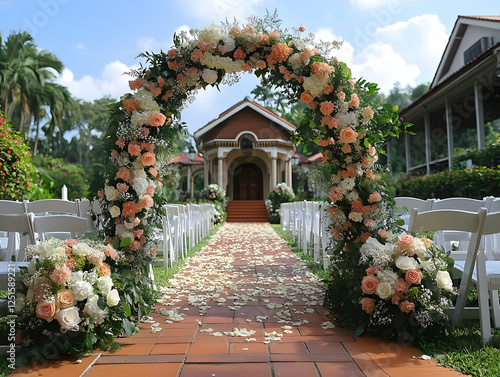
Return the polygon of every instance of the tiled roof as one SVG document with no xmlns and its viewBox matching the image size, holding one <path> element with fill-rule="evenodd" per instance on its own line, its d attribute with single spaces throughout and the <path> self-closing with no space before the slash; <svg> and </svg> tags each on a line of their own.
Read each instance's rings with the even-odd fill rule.
<svg viewBox="0 0 500 377">
<path fill-rule="evenodd" d="M 462 18 L 474 19 L 479 20 L 496 22 L 500 22 L 500 16 L 458 16 Z"/>
<path fill-rule="evenodd" d="M 171 164 L 192 165 L 198 165 L 203 163 L 204 161 L 203 157 L 197 154 L 195 157 L 194 161 L 189 160 L 187 153 L 182 153 L 173 157 L 173 160 Z"/>
</svg>

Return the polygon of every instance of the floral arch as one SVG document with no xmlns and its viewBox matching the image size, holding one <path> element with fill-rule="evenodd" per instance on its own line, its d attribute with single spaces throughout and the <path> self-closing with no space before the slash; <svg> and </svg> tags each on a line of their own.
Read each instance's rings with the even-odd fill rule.
<svg viewBox="0 0 500 377">
<path fill-rule="evenodd" d="M 124 95 L 111 111 L 111 123 L 106 138 L 111 156 L 104 189 L 99 191 L 101 212 L 97 215 L 107 242 L 123 256 L 121 268 L 144 274 L 148 262 L 156 253 L 156 235 L 154 230 L 160 223 L 164 201 L 161 177 L 168 162 L 169 142 L 176 131 L 182 127 L 181 112 L 193 99 L 199 89 L 237 82 L 240 73 L 253 73 L 262 80 L 262 85 L 274 85 L 286 93 L 290 102 L 302 101 L 309 105 L 309 118 L 298 126 L 294 137 L 297 143 L 310 139 L 323 147 L 323 175 L 315 179 L 330 196 L 330 211 L 334 241 L 331 276 L 328 282 L 327 303 L 339 312 L 341 322 L 357 326 L 360 334 L 366 327 L 383 328 L 386 324 L 373 321 L 373 313 L 389 312 L 394 318 L 403 315 L 407 324 L 414 315 L 426 310 L 408 293 L 416 280 L 397 295 L 393 285 L 406 277 L 404 270 L 394 269 L 388 295 L 378 294 L 374 289 L 386 282 L 380 272 L 389 271 L 388 261 L 377 264 L 375 251 L 391 247 L 405 257 L 412 258 L 418 246 L 406 246 L 398 240 L 398 231 L 393 214 L 393 189 L 385 184 L 375 163 L 387 137 L 399 135 L 408 125 L 401 122 L 395 106 L 374 106 L 369 97 L 378 90 L 375 84 L 353 79 L 347 66 L 332 55 L 339 43 L 317 42 L 313 34 L 303 35 L 304 27 L 282 30 L 275 14 L 262 18 L 253 17 L 245 26 L 227 22 L 220 26 L 214 25 L 174 36 L 174 46 L 167 52 L 141 54 L 146 58 L 146 66 L 134 72 L 135 79 L 129 82 L 132 93 Z M 429 324 L 417 321 L 418 332 Z M 398 336 L 400 331 L 396 329 L 388 336 Z M 370 279 L 378 284 L 369 286 Z"/>
</svg>

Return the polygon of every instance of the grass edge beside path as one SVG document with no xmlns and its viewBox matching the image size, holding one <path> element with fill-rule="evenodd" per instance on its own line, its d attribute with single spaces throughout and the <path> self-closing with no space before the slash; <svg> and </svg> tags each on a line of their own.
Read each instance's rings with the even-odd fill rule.
<svg viewBox="0 0 500 377">
<path fill-rule="evenodd" d="M 496 377 L 500 376 L 500 350 L 494 347 L 500 347 L 500 340 L 494 339 L 494 345 L 482 346 L 481 334 L 479 324 L 479 320 L 464 320 L 461 326 L 457 327 L 450 324 L 439 333 L 430 334 L 423 337 L 416 341 L 414 346 L 420 349 L 424 354 L 429 355 L 433 358 L 438 360 L 443 367 L 449 368 L 474 377 Z M 313 258 L 303 253 L 302 250 L 288 234 L 282 229 L 280 224 L 270 224 L 277 234 L 287 243 L 288 247 L 302 259 L 310 270 L 322 280 L 328 277 L 328 271 L 323 269 L 320 265 L 314 262 Z M 500 335 L 500 329 L 492 329 L 494 335 Z"/>
</svg>

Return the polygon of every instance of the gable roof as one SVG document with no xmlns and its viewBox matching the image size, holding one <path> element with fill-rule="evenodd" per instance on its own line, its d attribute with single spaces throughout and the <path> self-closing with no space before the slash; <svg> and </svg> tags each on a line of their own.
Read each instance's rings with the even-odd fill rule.
<svg viewBox="0 0 500 377">
<path fill-rule="evenodd" d="M 205 134 L 235 114 L 246 108 L 250 108 L 288 131 L 293 131 L 297 127 L 277 115 L 263 106 L 253 101 L 249 100 L 246 98 L 239 102 L 228 109 L 219 115 L 219 117 L 211 121 L 201 128 L 194 133 L 194 138 L 199 141 Z"/>
<path fill-rule="evenodd" d="M 447 75 L 455 57 L 466 31 L 469 26 L 477 26 L 490 28 L 500 30 L 500 16 L 458 16 L 449 39 L 438 66 L 434 77 L 429 89 L 432 89 L 438 85 L 440 80 Z M 496 46 L 489 46 L 489 48 L 485 51 L 483 53 L 490 49 Z M 474 60 L 466 64 L 471 64 Z"/>
</svg>

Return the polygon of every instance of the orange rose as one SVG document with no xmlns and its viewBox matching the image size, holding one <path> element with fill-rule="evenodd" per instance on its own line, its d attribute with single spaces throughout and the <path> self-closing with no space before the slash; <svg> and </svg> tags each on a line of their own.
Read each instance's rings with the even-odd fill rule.
<svg viewBox="0 0 500 377">
<path fill-rule="evenodd" d="M 332 113 L 334 109 L 334 105 L 333 103 L 329 101 L 324 101 L 326 102 L 322 102 L 320 106 L 320 110 L 323 115 L 328 115 Z"/>
<path fill-rule="evenodd" d="M 141 161 L 144 166 L 151 166 L 155 164 L 155 154 L 151 152 L 147 152 L 141 155 Z"/>
<path fill-rule="evenodd" d="M 150 118 L 150 125 L 154 127 L 158 127 L 162 126 L 165 122 L 166 118 L 166 116 L 160 113 L 154 113 Z"/>
<path fill-rule="evenodd" d="M 379 279 L 373 276 L 365 276 L 362 281 L 362 290 L 364 294 L 373 294 L 377 291 L 376 290 L 379 283 Z"/>
<path fill-rule="evenodd" d="M 105 276 L 110 276 L 111 274 L 110 265 L 104 262 L 99 267 L 99 269 L 102 275 Z"/>
<path fill-rule="evenodd" d="M 62 289 L 57 293 L 56 300 L 56 306 L 61 309 L 70 308 L 68 307 L 75 306 L 77 303 L 72 290 L 66 289 Z"/>
<path fill-rule="evenodd" d="M 343 196 L 344 190 L 342 187 L 337 186 L 332 188 L 329 193 L 330 199 L 335 202 L 341 200 Z"/>
<path fill-rule="evenodd" d="M 37 304 L 36 311 L 37 318 L 40 318 L 46 320 L 47 322 L 51 322 L 54 318 L 58 311 L 58 310 L 56 306 L 55 301 L 41 301 Z"/>
<path fill-rule="evenodd" d="M 308 91 L 304 91 L 301 95 L 300 98 L 304 103 L 308 104 L 312 102 L 313 101 L 313 97 L 312 96 Z"/>
<path fill-rule="evenodd" d="M 340 138 L 339 142 L 342 143 L 350 143 L 354 142 L 357 138 L 358 134 L 354 130 L 349 127 L 347 127 L 340 132 Z"/>
<path fill-rule="evenodd" d="M 371 193 L 368 199 L 369 204 L 370 203 L 379 202 L 382 200 L 381 194 L 377 192 L 373 192 L 375 193 Z"/>
<path fill-rule="evenodd" d="M 422 272 L 418 269 L 413 269 L 406 271 L 405 281 L 409 284 L 420 284 L 422 277 Z"/>
<path fill-rule="evenodd" d="M 132 111 L 137 109 L 140 107 L 140 103 L 138 100 L 134 99 L 127 99 L 122 102 L 123 106 L 127 112 L 128 114 L 132 113 Z"/>
</svg>

